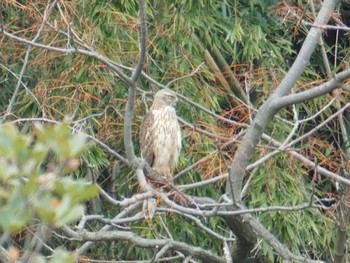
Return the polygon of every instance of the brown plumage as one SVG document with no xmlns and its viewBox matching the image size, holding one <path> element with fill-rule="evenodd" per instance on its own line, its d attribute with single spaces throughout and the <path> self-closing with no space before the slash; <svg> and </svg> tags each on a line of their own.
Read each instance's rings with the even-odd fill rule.
<svg viewBox="0 0 350 263">
<path fill-rule="evenodd" d="M 172 179 L 174 169 L 179 157 L 181 146 L 181 133 L 174 106 L 175 106 L 178 100 L 175 93 L 168 89 L 162 89 L 155 94 L 152 106 L 147 114 L 144 118 L 141 124 L 140 141 L 141 155 L 158 174 L 170 180 Z"/>
<path fill-rule="evenodd" d="M 141 124 L 140 139 L 140 143 L 141 155 L 159 175 L 165 177 L 168 181 L 172 182 L 174 169 L 179 157 L 181 146 L 181 133 L 174 106 L 175 106 L 178 100 L 175 93 L 168 89 L 162 89 L 155 94 L 152 106 L 144 118 Z M 157 202 L 153 197 L 144 201 L 143 207 L 143 211 L 146 218 L 152 218 L 155 212 Z"/>
</svg>

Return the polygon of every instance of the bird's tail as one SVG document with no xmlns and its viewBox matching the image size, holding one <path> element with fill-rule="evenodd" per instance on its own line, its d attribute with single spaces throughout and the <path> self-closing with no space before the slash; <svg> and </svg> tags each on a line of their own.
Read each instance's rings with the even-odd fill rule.
<svg viewBox="0 0 350 263">
<path fill-rule="evenodd" d="M 143 213 L 146 219 L 152 219 L 155 213 L 157 204 L 157 200 L 154 198 L 151 198 L 144 200 L 143 205 Z"/>
</svg>

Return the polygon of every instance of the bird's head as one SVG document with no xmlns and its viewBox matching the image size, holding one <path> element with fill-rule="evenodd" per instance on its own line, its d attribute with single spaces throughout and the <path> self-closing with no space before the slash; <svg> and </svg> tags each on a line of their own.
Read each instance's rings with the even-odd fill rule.
<svg viewBox="0 0 350 263">
<path fill-rule="evenodd" d="M 175 93 L 169 89 L 162 89 L 155 94 L 154 99 L 154 103 L 156 103 L 160 106 L 161 105 L 165 106 L 166 105 L 170 106 L 175 107 L 178 101 L 177 97 Z"/>
</svg>

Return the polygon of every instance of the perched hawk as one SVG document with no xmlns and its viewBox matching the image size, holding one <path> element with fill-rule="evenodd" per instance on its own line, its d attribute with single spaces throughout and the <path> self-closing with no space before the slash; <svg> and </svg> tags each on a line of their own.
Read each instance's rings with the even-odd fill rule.
<svg viewBox="0 0 350 263">
<path fill-rule="evenodd" d="M 175 106 L 178 100 L 175 93 L 168 89 L 162 89 L 155 94 L 152 106 L 147 114 L 144 118 L 141 124 L 140 139 L 141 157 L 143 157 L 158 174 L 172 181 L 173 171 L 178 160 L 181 147 L 181 133 L 174 106 Z"/>
</svg>

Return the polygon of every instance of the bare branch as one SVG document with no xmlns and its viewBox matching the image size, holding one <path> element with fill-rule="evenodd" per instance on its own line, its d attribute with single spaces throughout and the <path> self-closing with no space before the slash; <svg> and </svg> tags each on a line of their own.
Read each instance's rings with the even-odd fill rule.
<svg viewBox="0 0 350 263">
<path fill-rule="evenodd" d="M 228 175 L 228 173 L 218 176 L 216 176 L 212 178 L 205 180 L 203 180 L 199 182 L 191 184 L 181 185 L 177 186 L 179 189 L 184 190 L 188 190 L 198 188 L 207 185 L 212 184 L 219 181 L 226 179 L 227 179 Z"/>
<path fill-rule="evenodd" d="M 194 257 L 205 260 L 205 262 L 224 263 L 225 261 L 223 258 L 219 257 L 204 249 L 187 244 L 182 242 L 176 241 L 169 239 L 149 239 L 143 238 L 138 236 L 132 232 L 124 231 L 114 231 L 116 230 L 107 231 L 105 230 L 97 232 L 92 232 L 82 231 L 76 232 L 66 226 L 61 230 L 69 237 L 75 240 L 80 241 L 97 242 L 105 240 L 119 240 L 131 242 L 137 246 L 145 248 L 162 248 L 167 246 L 173 250 L 177 250 L 187 255 L 191 255 Z"/>
<path fill-rule="evenodd" d="M 191 208 L 179 205 L 171 200 L 163 193 L 159 192 L 155 192 L 156 195 L 164 201 L 167 206 L 173 210 L 179 211 L 180 213 L 202 217 L 223 216 L 225 217 L 230 216 L 234 216 L 238 215 L 256 213 L 260 212 L 283 211 L 296 211 L 311 208 L 317 208 L 328 209 L 322 205 L 316 204 L 310 204 L 309 202 L 302 204 L 294 206 L 273 206 L 261 208 L 244 209 L 232 210 L 219 210 L 218 207 L 225 206 L 225 202 L 224 204 L 210 204 L 213 209 L 209 210 L 201 210 L 200 208 L 207 205 L 196 204 L 196 209 Z M 146 186 L 149 191 L 150 186 Z M 232 203 L 228 205 L 232 207 Z"/>
<path fill-rule="evenodd" d="M 298 138 L 292 141 L 283 147 L 282 148 L 282 149 L 286 149 L 299 142 L 309 137 L 318 130 L 322 127 L 326 125 L 332 120 L 340 115 L 342 115 L 344 111 L 345 111 L 350 107 L 350 103 L 347 103 L 346 105 L 330 116 L 329 117 L 314 128 L 309 131 Z"/>
<path fill-rule="evenodd" d="M 125 217 L 133 211 L 143 203 L 141 202 L 139 202 L 129 206 L 126 208 L 113 219 L 111 220 L 117 220 L 121 219 Z M 77 254 L 80 255 L 86 252 L 94 243 L 93 241 L 87 241 L 89 242 L 85 242 L 77 251 Z M 107 225 L 103 227 L 102 228 L 100 231 L 108 231 L 114 227 L 111 225 Z M 69 232 L 69 230 L 73 231 L 67 226 L 63 226 L 62 229 L 67 235 L 71 236 L 71 235 L 66 233 L 67 229 Z M 74 231 L 70 233 L 74 236 Z"/>
<path fill-rule="evenodd" d="M 350 27 L 344 26 L 339 26 L 327 25 L 323 25 L 313 24 L 304 20 L 303 19 L 302 24 L 305 25 L 315 27 L 321 29 L 339 30 L 346 31 L 350 31 Z"/>
<path fill-rule="evenodd" d="M 202 63 L 189 74 L 188 74 L 184 76 L 182 76 L 176 79 L 174 79 L 167 83 L 165 87 L 169 88 L 172 84 L 183 79 L 188 78 L 194 76 L 205 63 L 204 62 Z"/>
<path fill-rule="evenodd" d="M 327 109 L 334 103 L 339 96 L 338 94 L 337 96 L 333 97 L 327 105 L 325 106 L 315 114 L 314 115 L 304 119 L 297 121 L 300 123 L 308 122 L 309 121 L 314 119 Z"/>
<path fill-rule="evenodd" d="M 244 215 L 242 215 L 243 220 L 249 224 L 254 230 L 258 235 L 271 245 L 274 249 L 285 261 L 282 262 L 288 262 L 292 260 L 297 261 L 295 262 L 316 263 L 324 263 L 323 261 L 313 260 L 306 258 L 307 257 L 298 256 L 294 254 L 284 245 L 267 230 L 258 220 L 254 219 L 254 217 L 248 214 Z"/>
<path fill-rule="evenodd" d="M 302 74 L 307 65 L 321 35 L 321 30 L 314 27 L 309 32 L 293 64 L 284 78 L 277 88 L 259 109 L 252 124 L 247 130 L 236 152 L 230 168 L 229 175 L 226 185 L 226 193 L 234 203 L 239 204 L 242 202 L 241 196 L 243 180 L 247 172 L 247 168 L 258 144 L 269 124 L 276 114 L 279 108 L 272 106 L 284 96 L 288 94 Z M 272 235 L 269 231 L 254 220 L 252 216 L 242 215 L 238 217 L 229 216 L 224 218 L 231 229 L 236 234 L 238 241 L 238 246 L 234 254 L 245 248 L 249 249 L 254 246 L 256 238 L 256 231 L 265 240 L 284 258 L 290 261 L 294 255 Z M 315 23 L 322 25 L 327 23 L 332 14 L 337 1 L 329 0 L 324 0 Z M 250 219 L 262 227 L 259 230 L 255 224 L 254 232 L 252 230 L 253 224 L 249 221 Z M 308 259 L 302 258 L 303 262 Z"/>
<path fill-rule="evenodd" d="M 318 172 L 324 176 L 347 186 L 350 186 L 350 180 L 347 179 L 322 167 L 321 166 L 317 166 Z M 297 152 L 292 150 L 288 150 L 287 153 L 298 159 L 305 165 L 311 169 L 315 169 L 315 165 L 314 162 L 310 161 L 309 159 Z M 278 148 L 281 144 L 269 136 L 265 134 L 263 134 L 262 138 L 266 140 L 271 141 Z"/>
<path fill-rule="evenodd" d="M 161 257 L 164 256 L 164 255 L 167 251 L 171 249 L 171 245 L 170 244 L 166 244 L 168 245 L 163 246 L 155 256 L 155 257 L 151 262 L 151 263 L 156 262 L 158 262 Z"/>
<path fill-rule="evenodd" d="M 298 211 L 307 209 L 312 208 L 314 208 L 328 210 L 331 208 L 318 204 L 316 204 L 308 202 L 299 205 L 291 206 L 273 206 L 258 208 L 254 208 L 248 209 L 250 208 L 245 208 L 240 210 L 228 211 L 218 211 L 217 215 L 223 216 L 248 214 L 265 212 L 284 211 Z"/>
<path fill-rule="evenodd" d="M 125 150 L 129 163 L 131 163 L 135 161 L 136 157 L 134 151 L 133 143 L 132 138 L 132 128 L 134 108 L 136 94 L 135 90 L 136 86 L 135 82 L 129 86 L 128 93 L 128 98 L 124 119 L 124 140 Z"/>
<path fill-rule="evenodd" d="M 40 103 L 39 101 L 29 88 L 27 87 L 25 83 L 24 84 L 20 76 L 15 75 L 17 74 L 11 70 L 11 69 L 0 63 L 0 66 L 4 68 L 14 76 L 17 80 L 25 89 L 35 101 L 37 103 L 38 107 L 40 107 Z M 11 111 L 12 110 L 8 111 L 8 109 L 6 115 L 9 115 Z M 12 97 L 14 97 L 14 96 L 16 92 L 14 92 Z M 1 122 L 4 122 L 2 119 Z M 13 106 L 9 107 L 12 108 L 12 107 Z M 11 104 L 10 102 L 9 105 Z"/>
<path fill-rule="evenodd" d="M 139 60 L 131 79 L 134 82 L 136 82 L 142 71 L 142 69 L 144 65 L 146 56 L 147 36 L 147 26 L 146 22 L 145 5 L 145 0 L 139 0 L 139 10 L 140 28 L 139 35 L 140 35 L 139 39 L 140 45 Z"/>
<path fill-rule="evenodd" d="M 130 227 L 123 227 L 119 224 L 125 224 L 140 221 L 146 218 L 140 213 L 142 212 L 135 214 L 134 216 L 118 219 L 113 219 L 105 218 L 101 215 L 84 215 L 81 219 L 79 223 L 76 227 L 77 229 L 81 230 L 85 228 L 85 224 L 89 221 L 95 220 L 96 221 L 102 222 L 103 224 L 115 226 L 116 227 L 125 230 L 125 229 L 130 230 Z"/>
<path fill-rule="evenodd" d="M 288 143 L 288 138 L 286 139 L 284 143 L 280 144 L 280 146 L 275 150 L 267 154 L 258 160 L 251 164 L 247 165 L 247 170 L 250 170 L 257 167 L 271 158 L 277 154 L 278 154 L 285 151 L 290 148 L 297 143 L 309 137 L 318 130 L 325 125 L 335 118 L 339 116 L 349 107 L 350 107 L 350 102 L 343 107 L 318 125 L 314 128 L 300 137 Z M 296 128 L 301 121 L 297 121 L 295 126 Z M 291 138 L 290 134 L 291 135 L 294 135 L 294 133 L 290 133 L 289 138 Z M 301 120 L 304 121 L 306 120 Z"/>
<path fill-rule="evenodd" d="M 197 103 L 191 100 L 185 96 L 181 94 L 175 92 L 177 96 L 183 100 L 184 101 L 193 106 L 214 117 L 221 121 L 231 124 L 238 125 L 236 126 L 242 127 L 246 127 L 247 125 L 248 124 L 238 122 L 233 120 L 228 119 L 217 114 L 209 110 Z"/>
<path fill-rule="evenodd" d="M 27 67 L 29 60 L 30 53 L 32 48 L 30 44 L 27 49 L 22 68 L 18 77 L 18 80 L 12 96 L 9 103 L 6 111 L 6 115 L 0 120 L 0 122 L 4 122 L 6 120 L 7 116 L 11 115 L 12 109 L 13 106 L 16 98 L 19 91 L 19 87 L 20 87 L 22 83 L 22 79 Z M 34 42 L 38 39 L 42 32 L 44 28 L 46 21 L 52 10 L 54 6 L 57 2 L 57 0 L 52 4 L 51 5 L 51 1 L 48 1 L 48 3 L 45 9 L 42 22 L 40 27 L 35 36 L 32 40 L 32 42 Z"/>
<path fill-rule="evenodd" d="M 342 72 L 337 74 L 330 80 L 323 84 L 318 86 L 311 89 L 306 90 L 302 92 L 281 97 L 281 98 L 272 102 L 271 107 L 272 107 L 277 110 L 287 106 L 318 97 L 328 93 L 339 87 L 341 87 L 343 83 L 346 79 L 350 78 L 350 69 L 347 69 Z"/>
<path fill-rule="evenodd" d="M 183 124 L 194 131 L 204 135 L 204 136 L 208 136 L 206 137 L 222 141 L 228 141 L 232 139 L 224 137 L 223 137 L 219 135 L 214 134 L 203 129 L 199 128 L 192 124 L 186 121 L 179 117 L 178 118 L 179 122 Z"/>
<path fill-rule="evenodd" d="M 204 231 L 215 238 L 216 238 L 223 241 L 233 241 L 236 239 L 228 238 L 224 237 L 215 232 L 211 229 L 206 226 L 197 218 L 193 216 L 189 215 L 185 213 L 180 212 L 176 210 L 165 208 L 160 208 L 156 210 L 163 211 L 172 213 L 176 213 L 191 220 Z"/>
<path fill-rule="evenodd" d="M 175 181 L 176 180 L 181 176 L 182 176 L 190 171 L 196 167 L 196 166 L 210 158 L 217 153 L 218 153 L 218 150 L 214 150 L 202 158 L 191 165 L 187 167 L 174 176 Z M 231 140 L 222 145 L 221 147 L 227 147 L 232 144 L 238 142 L 236 141 L 238 140 L 234 139 L 232 140 Z"/>
<path fill-rule="evenodd" d="M 257 145 L 268 124 L 276 114 L 278 108 L 271 106 L 277 103 L 284 96 L 289 92 L 303 72 L 308 63 L 312 53 L 316 46 L 318 40 L 321 34 L 321 30 L 313 27 L 308 34 L 300 51 L 295 61 L 287 74 L 275 91 L 261 107 L 257 113 L 253 123 L 250 128 L 247 129 L 247 132 L 244 137 L 236 152 L 234 159 L 230 168 L 229 179 L 226 188 L 226 192 L 234 201 L 239 202 L 241 199 L 242 184 L 246 169 Z M 325 0 L 315 22 L 322 25 L 327 23 L 335 7 L 335 1 L 331 0 Z"/>
<path fill-rule="evenodd" d="M 73 54 L 77 53 L 86 56 L 92 57 L 98 60 L 103 63 L 111 69 L 120 79 L 129 84 L 133 83 L 131 79 L 120 70 L 119 67 L 115 66 L 111 61 L 95 51 L 91 51 L 83 49 L 75 48 L 65 48 L 55 47 L 47 45 L 34 42 L 12 34 L 0 27 L 0 33 L 1 33 L 10 38 L 18 41 L 25 44 L 36 47 L 56 52 L 68 54 L 72 53 Z"/>
<path fill-rule="evenodd" d="M 108 202 L 113 205 L 117 207 L 125 207 L 130 206 L 130 205 L 150 198 L 154 196 L 154 194 L 150 191 L 143 193 L 134 195 L 130 198 L 125 198 L 124 200 L 120 201 L 116 200 L 108 195 L 102 188 L 98 186 L 100 195 Z"/>
<path fill-rule="evenodd" d="M 131 83 L 129 83 L 128 95 L 128 99 L 125 112 L 124 125 L 124 142 L 126 154 L 129 162 L 131 163 L 135 161 L 136 157 L 134 151 L 133 143 L 132 138 L 132 128 L 134 109 L 136 94 L 137 80 L 141 73 L 145 61 L 146 51 L 146 26 L 145 9 L 145 5 L 144 0 L 140 0 L 139 3 L 140 7 L 139 8 L 140 30 L 140 52 L 139 57 L 140 55 L 139 61 L 133 74 L 131 78 Z"/>
</svg>

